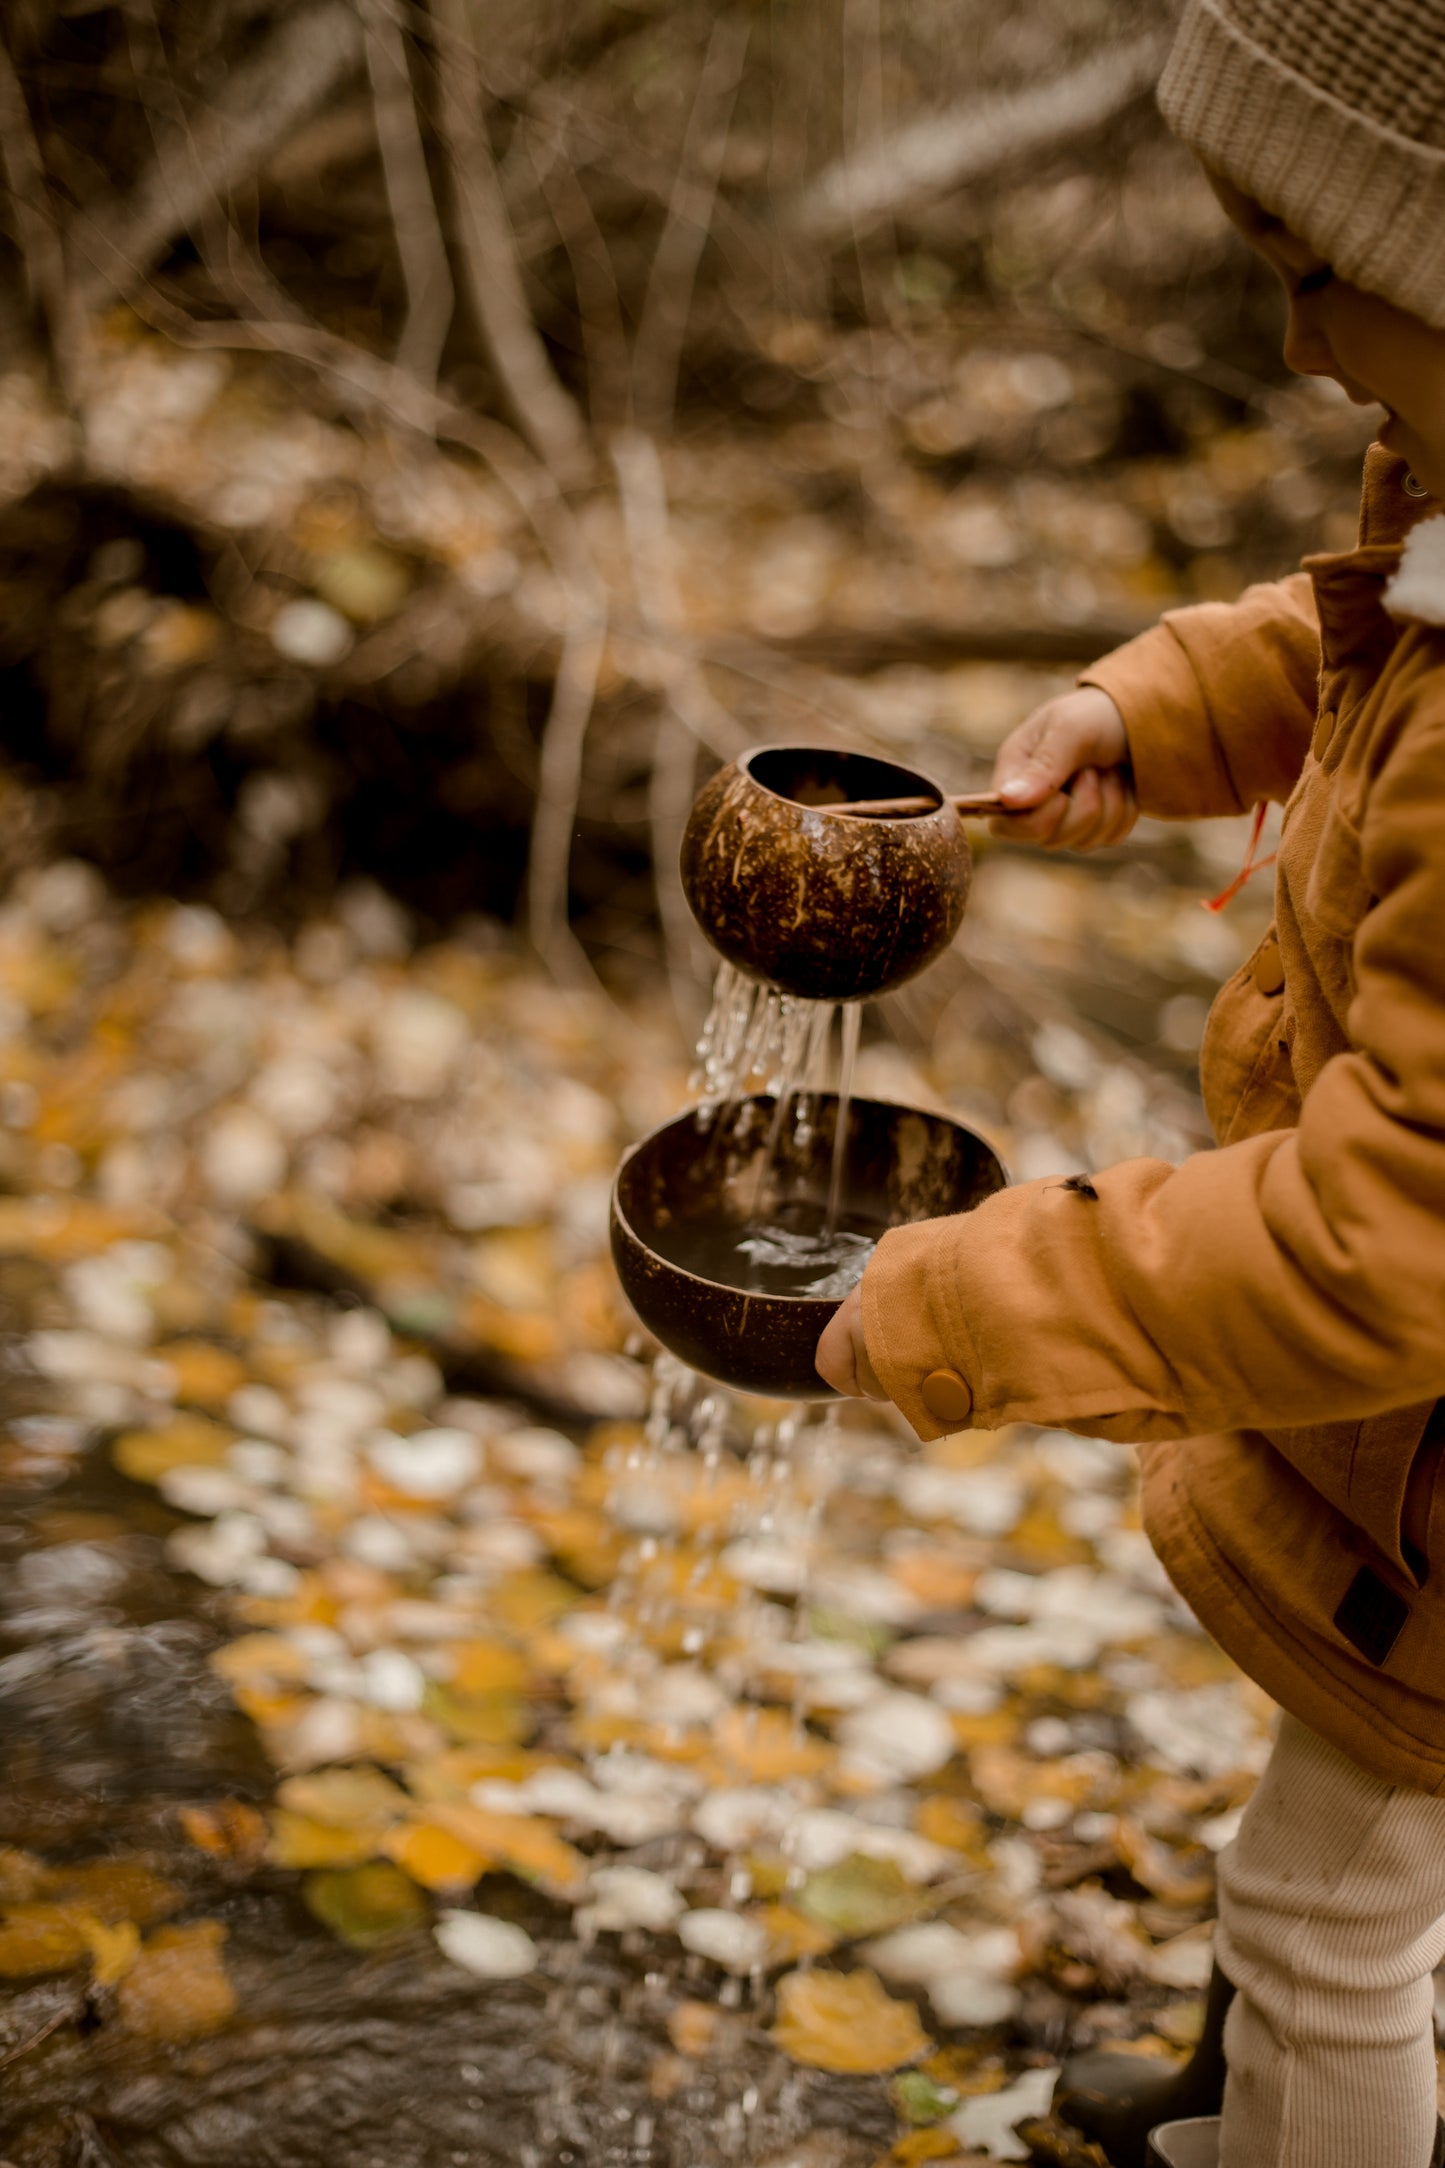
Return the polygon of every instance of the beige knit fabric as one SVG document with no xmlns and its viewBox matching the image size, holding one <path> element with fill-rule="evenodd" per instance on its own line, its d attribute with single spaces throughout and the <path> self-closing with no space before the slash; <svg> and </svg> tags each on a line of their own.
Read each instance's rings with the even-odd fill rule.
<svg viewBox="0 0 1445 2168">
<path fill-rule="evenodd" d="M 1189 0 L 1159 88 L 1160 105 L 1171 126 L 1203 159 L 1286 223 L 1344 278 L 1445 329 L 1445 0 Z"/>
<path fill-rule="evenodd" d="M 1437 2124 L 1432 1971 L 1445 1954 L 1445 1798 L 1381 1782 L 1294 1719 L 1284 1716 L 1270 1763 L 1245 1813 L 1239 1834 L 1221 1858 L 1216 1956 L 1238 1991 L 1226 2024 L 1227 2078 L 1220 2155 L 1221 2168 L 1428 2168 Z"/>
</svg>

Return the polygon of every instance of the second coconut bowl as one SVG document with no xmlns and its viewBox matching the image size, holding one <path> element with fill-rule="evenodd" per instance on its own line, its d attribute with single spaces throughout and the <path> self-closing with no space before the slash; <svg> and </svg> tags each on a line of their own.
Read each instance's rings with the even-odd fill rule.
<svg viewBox="0 0 1445 2168">
<path fill-rule="evenodd" d="M 615 1180 L 611 1213 L 611 1246 L 622 1287 L 642 1323 L 682 1363 L 737 1390 L 770 1398 L 821 1400 L 834 1397 L 815 1369 L 816 1343 L 842 1297 L 756 1292 L 710 1276 L 726 1238 L 795 1209 L 818 1214 L 828 1197 L 838 1099 L 831 1094 L 812 1096 L 807 1126 L 786 1119 L 773 1143 L 775 1100 L 757 1095 L 721 1110 L 707 1130 L 691 1112 L 656 1129 L 626 1156 Z M 1006 1185 L 1004 1166 L 983 1138 L 945 1117 L 886 1102 L 854 1098 L 846 1111 L 844 1215 L 879 1229 L 969 1210 Z"/>
</svg>

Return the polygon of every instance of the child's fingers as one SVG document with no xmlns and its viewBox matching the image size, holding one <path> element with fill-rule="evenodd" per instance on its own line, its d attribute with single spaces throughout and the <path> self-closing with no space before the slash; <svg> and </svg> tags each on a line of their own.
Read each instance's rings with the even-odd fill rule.
<svg viewBox="0 0 1445 2168">
<path fill-rule="evenodd" d="M 1071 800 L 1068 792 L 1057 790 L 1040 804 L 1025 812 L 992 817 L 989 831 L 997 837 L 1049 847 L 1057 843 L 1061 829 L 1070 816 Z"/>
<path fill-rule="evenodd" d="M 815 1356 L 815 1366 L 820 1376 L 836 1391 L 848 1397 L 863 1397 L 863 1389 L 857 1375 L 854 1335 L 850 1329 L 849 1303 L 845 1302 L 833 1316 L 820 1338 Z"/>
</svg>

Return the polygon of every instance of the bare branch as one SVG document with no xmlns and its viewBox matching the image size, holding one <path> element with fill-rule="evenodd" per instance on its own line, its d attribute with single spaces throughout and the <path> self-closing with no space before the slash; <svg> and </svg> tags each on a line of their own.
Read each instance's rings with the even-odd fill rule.
<svg viewBox="0 0 1445 2168">
<path fill-rule="evenodd" d="M 605 617 L 596 622 L 578 621 L 570 625 L 559 661 L 551 706 L 543 734 L 537 800 L 531 835 L 528 866 L 528 927 L 534 948 L 557 977 L 571 981 L 595 976 L 568 924 L 568 878 L 579 799 L 586 733 L 593 709 L 606 636 Z"/>
<path fill-rule="evenodd" d="M 507 405 L 529 443 L 564 487 L 587 479 L 592 463 L 585 426 L 577 406 L 556 375 L 529 311 L 518 265 L 513 236 L 485 128 L 480 77 L 467 36 L 464 0 L 438 0 L 436 16 L 452 40 L 439 71 L 442 123 L 454 184 L 467 290 Z"/>
<path fill-rule="evenodd" d="M 349 0 L 318 0 L 318 4 L 282 16 L 254 56 L 233 70 L 216 102 L 184 123 L 168 128 L 153 160 L 125 196 L 94 211 L 82 207 L 70 219 L 64 236 L 78 302 L 92 313 L 124 293 L 158 260 L 174 237 L 210 211 L 217 200 L 255 174 L 298 122 L 310 114 L 361 61 L 361 31 Z"/>
<path fill-rule="evenodd" d="M 636 430 L 620 433 L 611 446 L 623 513 L 631 582 L 645 636 L 645 670 L 693 739 L 723 761 L 732 759 L 747 744 L 747 732 L 714 698 L 684 628 L 683 611 L 673 572 L 675 557 L 670 538 L 664 475 L 655 440 Z"/>
<path fill-rule="evenodd" d="M 456 300 L 445 243 L 435 204 L 418 121 L 405 41 L 400 27 L 383 0 L 366 0 L 366 52 L 374 105 L 377 135 L 393 229 L 407 293 L 407 316 L 396 350 L 396 362 L 427 384 L 434 384 Z"/>
<path fill-rule="evenodd" d="M 635 342 L 633 372 L 634 414 L 640 425 L 655 432 L 667 429 L 674 408 L 678 370 L 696 272 L 711 224 L 725 134 L 740 84 L 752 24 L 743 16 L 725 16 L 714 26 L 700 76 L 665 225 L 654 255 Z"/>
<path fill-rule="evenodd" d="M 48 183 L 25 95 L 5 44 L 0 39 L 0 166 L 13 208 L 15 236 L 20 249 L 31 303 L 43 320 L 62 394 L 72 410 L 75 405 L 75 378 L 84 333 L 67 286 L 63 252 Z"/>
<path fill-rule="evenodd" d="M 1095 131 L 1142 94 L 1155 81 L 1164 55 L 1161 40 L 1152 34 L 1095 55 L 1065 76 L 1006 95 L 994 94 L 918 120 L 873 144 L 865 156 L 846 155 L 811 182 L 794 204 L 788 223 L 796 237 L 823 245 L 846 241 L 908 208 L 985 178 L 1016 160 L 1051 153 Z"/>
</svg>

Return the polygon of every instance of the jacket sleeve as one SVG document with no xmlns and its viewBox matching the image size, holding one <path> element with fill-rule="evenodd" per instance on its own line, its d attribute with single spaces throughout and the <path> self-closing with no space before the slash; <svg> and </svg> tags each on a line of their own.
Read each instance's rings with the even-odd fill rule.
<svg viewBox="0 0 1445 2168">
<path fill-rule="evenodd" d="M 1240 813 L 1264 799 L 1284 800 L 1298 778 L 1316 717 L 1321 644 L 1312 586 L 1305 573 L 1251 588 L 1235 604 L 1208 604 L 1166 614 L 1158 625 L 1081 673 L 1080 683 L 1100 687 L 1114 699 L 1124 719 L 1141 810 L 1164 819 Z"/>
<path fill-rule="evenodd" d="M 1353 938 L 1354 996 L 1346 1019 L 1351 1049 L 1328 1060 L 1305 1097 L 1298 1127 L 1261 1133 L 1173 1166 L 1151 1158 L 1126 1162 L 1093 1177 L 1093 1196 L 1048 1177 L 1002 1192 L 967 1214 L 906 1227 L 885 1234 L 862 1282 L 867 1351 L 883 1385 L 922 1436 L 940 1434 L 919 1390 L 932 1369 L 955 1369 L 971 1390 L 979 1428 L 1021 1419 L 1139 1441 L 1245 1427 L 1287 1429 L 1375 1415 L 1445 1395 L 1445 774 L 1445 701 L 1414 697 L 1341 848 L 1358 849 L 1361 878 L 1373 899 Z"/>
</svg>

